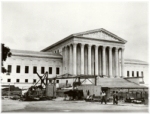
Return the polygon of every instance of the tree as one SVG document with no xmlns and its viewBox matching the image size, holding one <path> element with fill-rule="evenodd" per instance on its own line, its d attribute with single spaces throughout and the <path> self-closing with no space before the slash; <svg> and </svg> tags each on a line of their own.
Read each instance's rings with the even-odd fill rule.
<svg viewBox="0 0 150 114">
<path fill-rule="evenodd" d="M 7 57 L 11 57 L 12 54 L 11 53 L 9 48 L 4 46 L 4 44 L 1 44 L 1 72 L 3 73 L 10 72 L 4 67 L 3 62 L 6 61 Z"/>
</svg>

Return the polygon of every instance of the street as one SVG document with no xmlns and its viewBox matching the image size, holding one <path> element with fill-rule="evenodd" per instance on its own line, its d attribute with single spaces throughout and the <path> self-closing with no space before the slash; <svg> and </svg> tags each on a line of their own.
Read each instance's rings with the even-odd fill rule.
<svg viewBox="0 0 150 114">
<path fill-rule="evenodd" d="M 112 103 L 102 104 L 99 102 L 85 102 L 84 100 L 82 101 L 64 101 L 63 98 L 57 98 L 57 99 L 46 101 L 20 101 L 16 100 L 4 99 L 2 101 L 2 112 L 141 112 L 139 113 L 144 112 L 144 113 L 148 112 L 148 105 L 140 104 L 122 103 L 117 104 L 119 105 L 113 105 Z"/>
</svg>

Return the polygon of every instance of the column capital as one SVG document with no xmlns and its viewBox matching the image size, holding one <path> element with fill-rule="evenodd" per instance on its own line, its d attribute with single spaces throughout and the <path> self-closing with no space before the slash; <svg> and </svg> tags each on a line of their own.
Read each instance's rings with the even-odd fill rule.
<svg viewBox="0 0 150 114">
<path fill-rule="evenodd" d="M 124 49 L 126 48 L 121 48 L 122 51 L 126 50 Z"/>
<path fill-rule="evenodd" d="M 118 51 L 119 47 L 115 47 L 115 51 Z"/>
<path fill-rule="evenodd" d="M 102 50 L 104 51 L 105 50 L 107 46 L 102 46 Z"/>
<path fill-rule="evenodd" d="M 110 50 L 111 48 L 112 50 L 113 46 L 108 46 Z"/>
<path fill-rule="evenodd" d="M 81 47 L 84 47 L 86 45 L 83 43 L 81 43 Z"/>
<path fill-rule="evenodd" d="M 99 45 L 94 45 L 95 49 L 98 49 Z"/>
<path fill-rule="evenodd" d="M 108 46 L 104 45 L 101 47 L 105 48 Z"/>
<path fill-rule="evenodd" d="M 68 46 L 63 46 L 63 49 L 66 49 L 67 47 Z"/>
<path fill-rule="evenodd" d="M 78 44 L 76 43 L 72 43 L 73 46 L 76 46 Z"/>
<path fill-rule="evenodd" d="M 74 45 L 71 43 L 69 44 L 67 45 L 69 46 Z"/>
<path fill-rule="evenodd" d="M 93 44 L 88 44 L 88 47 L 91 47 L 92 45 Z"/>
</svg>

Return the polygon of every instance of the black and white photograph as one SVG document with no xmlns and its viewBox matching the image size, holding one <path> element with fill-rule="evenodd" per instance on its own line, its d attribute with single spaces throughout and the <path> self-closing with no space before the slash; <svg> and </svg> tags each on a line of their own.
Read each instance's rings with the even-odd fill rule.
<svg viewBox="0 0 150 114">
<path fill-rule="evenodd" d="M 1 0 L 1 7 L 1 74 L 1 113 L 75 113 L 90 113 L 94 112 L 99 113 L 149 113 L 149 0 L 119 0 L 105 0 L 87 0 L 80 1 L 70 0 L 55 0 L 42 0 L 32 1 L 16 0 L 9 1 Z"/>
</svg>

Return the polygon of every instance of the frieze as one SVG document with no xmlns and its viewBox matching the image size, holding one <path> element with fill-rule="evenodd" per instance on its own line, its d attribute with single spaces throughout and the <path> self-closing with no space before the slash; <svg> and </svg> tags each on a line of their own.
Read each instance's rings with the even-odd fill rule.
<svg viewBox="0 0 150 114">
<path fill-rule="evenodd" d="M 90 44 L 95 45 L 104 46 L 102 45 L 114 47 L 124 48 L 124 44 L 117 43 L 113 42 L 109 42 L 101 41 L 101 42 L 94 40 L 90 40 Z M 88 39 L 84 39 L 76 38 L 74 40 L 77 44 L 77 42 L 83 44 L 81 43 L 88 44 L 89 44 L 89 40 Z"/>
</svg>

